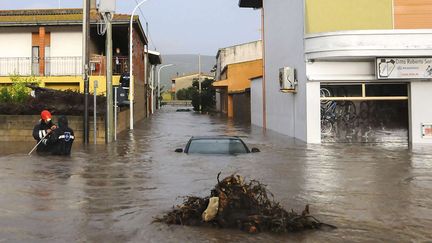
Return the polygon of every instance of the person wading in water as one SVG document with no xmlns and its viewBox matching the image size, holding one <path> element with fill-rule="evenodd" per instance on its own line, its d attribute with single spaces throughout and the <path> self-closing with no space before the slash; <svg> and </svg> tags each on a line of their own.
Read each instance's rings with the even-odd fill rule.
<svg viewBox="0 0 432 243">
<path fill-rule="evenodd" d="M 73 130 L 72 129 L 68 127 L 68 120 L 65 116 L 61 116 L 58 120 L 58 128 L 54 130 L 53 131 L 48 141 L 48 145 L 52 148 L 50 150 L 52 154 L 53 155 L 57 155 L 68 156 L 71 154 L 71 150 L 74 139 L 75 139 Z"/>
<path fill-rule="evenodd" d="M 39 145 L 37 146 L 37 150 L 36 150 L 38 154 L 45 154 L 50 152 L 50 147 L 52 147 L 48 145 L 48 140 L 51 135 L 51 134 L 57 127 L 52 121 L 52 116 L 50 112 L 44 109 L 41 113 L 41 118 L 37 125 L 36 124 L 33 130 L 33 136 Z"/>
</svg>

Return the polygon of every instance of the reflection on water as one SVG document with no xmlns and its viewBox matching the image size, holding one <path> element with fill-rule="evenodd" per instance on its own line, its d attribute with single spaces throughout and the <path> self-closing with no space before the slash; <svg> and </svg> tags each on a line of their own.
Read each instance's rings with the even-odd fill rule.
<svg viewBox="0 0 432 243">
<path fill-rule="evenodd" d="M 432 214 L 432 150 L 430 146 L 411 148 L 404 144 L 352 144 L 309 145 L 269 132 L 263 136 L 261 129 L 247 126 L 211 116 L 180 112 L 166 108 L 153 117 L 140 123 L 133 132 L 124 132 L 117 143 L 108 146 L 98 145 L 84 149 L 76 146 L 72 158 L 27 156 L 34 143 L 1 144 L 0 171 L 0 242 L 126 242 L 215 242 L 240 241 L 244 242 L 323 241 L 380 241 L 384 242 L 403 241 L 431 241 Z M 151 223 L 154 216 L 159 215 L 181 201 L 180 196 L 195 194 L 202 196 L 207 195 L 216 181 L 216 175 L 220 170 L 226 175 L 237 171 L 248 178 L 258 179 L 265 183 L 284 207 L 299 211 L 307 204 L 311 204 L 311 212 L 323 221 L 339 226 L 335 231 L 316 231 L 290 235 L 272 235 L 268 234 L 250 235 L 233 230 L 173 226 Z M 260 148 L 262 153 L 237 156 L 199 156 L 174 153 L 175 148 L 183 147 L 191 135 L 241 135 L 248 145 Z"/>
</svg>

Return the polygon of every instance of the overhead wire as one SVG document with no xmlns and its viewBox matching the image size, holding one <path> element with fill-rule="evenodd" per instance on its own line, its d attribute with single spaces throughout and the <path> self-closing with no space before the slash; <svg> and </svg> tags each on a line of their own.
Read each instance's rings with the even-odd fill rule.
<svg viewBox="0 0 432 243">
<path fill-rule="evenodd" d="M 148 31 L 147 29 L 148 33 L 146 33 L 148 38 L 149 38 L 150 42 L 153 46 L 156 51 L 157 49 L 157 48 L 155 44 L 155 43 L 152 38 L 149 29 Z M 142 10 L 141 11 L 141 7 L 138 7 L 139 12 L 140 10 L 141 16 L 146 22 L 148 25 L 148 20 L 146 19 L 144 14 Z M 136 4 L 138 4 L 138 0 L 134 0 Z"/>
</svg>

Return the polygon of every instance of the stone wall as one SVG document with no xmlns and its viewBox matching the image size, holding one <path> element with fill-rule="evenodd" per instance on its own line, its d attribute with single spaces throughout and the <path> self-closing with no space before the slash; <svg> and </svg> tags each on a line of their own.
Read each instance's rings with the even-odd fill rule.
<svg viewBox="0 0 432 243">
<path fill-rule="evenodd" d="M 0 141 L 27 142 L 35 141 L 34 140 L 32 133 L 34 127 L 40 119 L 40 115 L 0 115 Z M 83 140 L 83 118 L 80 116 L 68 116 L 69 125 L 74 131 L 76 137 L 75 141 L 81 143 Z M 129 124 L 129 110 L 118 113 L 118 123 L 117 134 L 127 129 Z M 97 143 L 105 143 L 105 122 L 103 117 L 97 117 Z M 90 117 L 90 133 L 89 137 L 92 144 L 94 140 L 93 117 Z M 53 116 L 53 120 L 56 124 L 58 116 Z"/>
</svg>

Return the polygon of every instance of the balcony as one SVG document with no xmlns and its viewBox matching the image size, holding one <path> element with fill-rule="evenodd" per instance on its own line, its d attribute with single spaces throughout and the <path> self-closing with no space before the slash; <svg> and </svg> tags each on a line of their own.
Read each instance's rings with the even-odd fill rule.
<svg viewBox="0 0 432 243">
<path fill-rule="evenodd" d="M 49 57 L 41 59 L 42 58 L 20 57 L 0 57 L 0 76 L 9 76 L 13 75 L 28 76 L 82 76 L 82 57 Z M 106 72 L 106 56 L 93 56 L 90 61 L 90 76 L 104 76 Z M 120 75 L 123 73 L 128 71 L 128 64 L 129 60 L 128 57 L 119 56 L 112 59 L 113 75 Z"/>
</svg>

